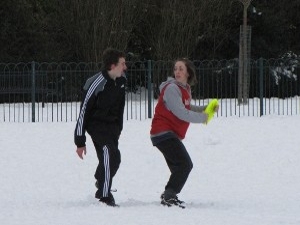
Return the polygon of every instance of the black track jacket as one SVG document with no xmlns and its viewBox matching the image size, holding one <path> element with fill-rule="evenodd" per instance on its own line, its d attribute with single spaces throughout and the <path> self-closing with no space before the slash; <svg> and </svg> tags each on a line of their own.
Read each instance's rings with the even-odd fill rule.
<svg viewBox="0 0 300 225">
<path fill-rule="evenodd" d="M 84 147 L 86 140 L 85 132 L 94 131 L 99 135 L 118 137 L 123 129 L 123 117 L 125 102 L 125 90 L 126 78 L 123 76 L 114 80 L 109 77 L 107 71 L 103 70 L 87 80 L 84 86 L 84 94 L 74 134 L 74 142 L 77 147 Z"/>
</svg>

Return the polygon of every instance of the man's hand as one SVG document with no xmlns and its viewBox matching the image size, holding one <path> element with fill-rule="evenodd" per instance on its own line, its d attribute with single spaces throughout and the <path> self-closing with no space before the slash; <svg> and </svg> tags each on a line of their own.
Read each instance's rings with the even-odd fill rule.
<svg viewBox="0 0 300 225">
<path fill-rule="evenodd" d="M 83 159 L 83 154 L 86 155 L 86 146 L 82 147 L 78 147 L 76 150 L 77 153 L 80 158 Z"/>
</svg>

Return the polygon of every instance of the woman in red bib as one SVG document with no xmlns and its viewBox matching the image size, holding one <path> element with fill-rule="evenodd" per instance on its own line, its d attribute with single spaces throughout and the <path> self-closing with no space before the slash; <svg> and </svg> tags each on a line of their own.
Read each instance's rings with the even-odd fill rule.
<svg viewBox="0 0 300 225">
<path fill-rule="evenodd" d="M 162 153 L 171 172 L 171 175 L 163 193 L 161 196 L 161 204 L 169 206 L 176 205 L 182 206 L 183 202 L 178 199 L 177 195 L 182 189 L 186 181 L 193 166 L 191 159 L 182 141 L 185 137 L 188 128 L 190 123 L 207 123 L 208 116 L 204 111 L 206 106 L 195 106 L 190 104 L 191 100 L 191 91 L 190 86 L 196 83 L 195 67 L 191 61 L 184 58 L 182 58 L 175 61 L 174 70 L 174 77 L 169 77 L 167 81 L 163 82 L 160 86 L 160 95 L 155 110 L 154 118 L 153 118 L 150 132 L 153 145 L 157 147 Z M 217 111 L 218 107 L 214 110 Z"/>
</svg>

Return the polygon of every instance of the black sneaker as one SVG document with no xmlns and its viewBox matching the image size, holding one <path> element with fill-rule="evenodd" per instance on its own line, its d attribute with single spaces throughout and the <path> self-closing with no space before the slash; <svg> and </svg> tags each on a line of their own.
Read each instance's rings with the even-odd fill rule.
<svg viewBox="0 0 300 225">
<path fill-rule="evenodd" d="M 95 198 L 99 199 L 99 201 L 109 206 L 115 207 L 119 207 L 120 206 L 116 204 L 113 196 L 111 192 L 109 192 L 108 196 L 106 197 L 102 197 L 102 195 L 100 195 L 99 190 L 95 193 Z M 95 183 L 96 188 L 99 189 L 99 185 L 97 180 Z M 110 191 L 112 191 L 115 192 L 118 190 L 114 189 Z"/>
<path fill-rule="evenodd" d="M 161 204 L 165 206 L 171 207 L 172 206 L 177 206 L 181 208 L 185 208 L 185 202 L 178 199 L 178 197 L 176 195 L 168 199 L 165 199 L 164 194 L 165 193 L 163 193 L 160 198 L 161 198 Z"/>
<path fill-rule="evenodd" d="M 110 192 L 108 195 L 108 197 L 102 197 L 98 200 L 101 202 L 109 206 L 114 207 L 119 207 L 119 205 L 115 203 L 115 201 L 113 196 Z"/>
<path fill-rule="evenodd" d="M 164 193 L 162 193 L 160 197 L 161 200 L 165 199 L 164 198 Z"/>
</svg>

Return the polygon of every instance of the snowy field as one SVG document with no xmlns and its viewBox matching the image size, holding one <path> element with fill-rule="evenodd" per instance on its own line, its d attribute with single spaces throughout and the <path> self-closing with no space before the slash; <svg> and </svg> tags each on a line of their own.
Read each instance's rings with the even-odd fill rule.
<svg viewBox="0 0 300 225">
<path fill-rule="evenodd" d="M 124 127 L 120 141 L 120 148 L 122 156 L 122 163 L 112 185 L 118 190 L 114 195 L 119 208 L 112 208 L 101 204 L 94 199 L 94 171 L 97 164 L 96 153 L 88 135 L 87 154 L 83 160 L 78 159 L 73 141 L 74 122 L 46 123 L 0 123 L 1 156 L 0 161 L 0 225 L 7 225 L 148 225 L 157 224 L 190 225 L 300 225 L 300 140 L 299 135 L 300 115 L 284 116 L 269 115 L 262 117 L 216 117 L 207 126 L 192 124 L 184 141 L 194 163 L 194 167 L 186 184 L 178 197 L 187 203 L 186 209 L 164 207 L 159 204 L 159 197 L 169 176 L 169 171 L 160 152 L 152 146 L 149 137 L 151 119 L 139 120 L 125 120 Z"/>
</svg>

